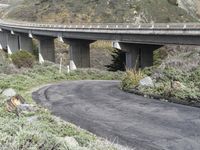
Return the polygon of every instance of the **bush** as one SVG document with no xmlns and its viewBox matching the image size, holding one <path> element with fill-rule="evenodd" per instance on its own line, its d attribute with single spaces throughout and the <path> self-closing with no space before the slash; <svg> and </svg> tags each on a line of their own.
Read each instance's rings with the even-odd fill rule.
<svg viewBox="0 0 200 150">
<path fill-rule="evenodd" d="M 126 69 L 126 73 L 123 79 L 122 80 L 122 84 L 121 82 L 122 89 L 126 90 L 132 88 L 133 88 L 139 85 L 139 82 L 144 76 L 143 72 L 141 70 L 131 69 Z"/>
<path fill-rule="evenodd" d="M 23 51 L 19 51 L 11 55 L 12 62 L 19 68 L 23 67 L 28 68 L 32 68 L 34 64 L 35 58 L 32 54 L 27 51 L 21 50 Z"/>
</svg>

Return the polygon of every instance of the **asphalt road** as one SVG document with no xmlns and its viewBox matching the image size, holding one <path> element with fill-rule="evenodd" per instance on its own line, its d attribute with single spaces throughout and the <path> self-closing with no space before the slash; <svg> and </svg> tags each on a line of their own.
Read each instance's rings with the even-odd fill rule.
<svg viewBox="0 0 200 150">
<path fill-rule="evenodd" d="M 137 150 L 200 150 L 200 109 L 196 108 L 149 99 L 136 95 L 123 92 L 119 88 L 119 81 L 68 81 L 47 86 L 33 93 L 33 99 L 37 102 L 50 109 L 55 115 L 59 116 L 65 120 L 73 123 L 93 133 L 126 146 L 129 146 Z"/>
</svg>

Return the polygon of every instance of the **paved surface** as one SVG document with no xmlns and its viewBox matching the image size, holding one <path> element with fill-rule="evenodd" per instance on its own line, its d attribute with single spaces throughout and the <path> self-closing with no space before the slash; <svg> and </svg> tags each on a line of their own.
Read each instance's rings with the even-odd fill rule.
<svg viewBox="0 0 200 150">
<path fill-rule="evenodd" d="M 164 149 L 171 150 L 200 150 L 200 109 L 196 108 L 190 107 L 153 100 L 124 92 L 119 89 L 119 81 L 70 81 L 48 86 L 33 93 L 33 98 L 39 103 L 50 108 L 55 115 L 59 116 L 65 120 L 73 123 L 98 135 L 120 144 L 127 145 L 135 149 L 142 150 L 160 150 Z"/>
</svg>

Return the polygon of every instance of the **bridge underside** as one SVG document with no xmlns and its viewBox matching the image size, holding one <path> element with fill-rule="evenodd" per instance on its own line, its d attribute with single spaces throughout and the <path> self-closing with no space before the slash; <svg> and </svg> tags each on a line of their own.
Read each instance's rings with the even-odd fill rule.
<svg viewBox="0 0 200 150">
<path fill-rule="evenodd" d="M 149 67 L 153 65 L 153 51 L 163 46 L 162 45 L 144 44 L 125 43 L 123 43 L 125 42 L 113 42 L 113 47 L 120 50 L 125 51 L 126 55 L 126 67 L 129 68 L 142 68 Z"/>
<path fill-rule="evenodd" d="M 148 67 L 153 65 L 153 51 L 161 47 L 163 45 L 153 44 L 138 44 L 123 42 L 118 42 L 113 44 L 113 47 L 121 50 L 126 52 L 126 67 L 129 68 L 141 68 Z M 61 39 L 67 44 L 69 44 L 70 58 L 70 65 L 71 69 L 80 68 L 89 68 L 90 66 L 90 44 L 95 41 L 93 40 L 76 39 L 66 38 Z M 32 38 L 30 38 L 30 35 L 26 33 L 16 33 L 7 31 L 3 31 L 1 32 L 0 33 L 0 48 L 9 50 L 8 51 L 10 55 L 11 54 L 19 50 L 28 50 L 28 51 L 32 52 L 33 48 Z M 39 41 L 39 60 L 41 64 L 44 60 L 55 62 L 55 50 L 54 39 L 58 37 L 43 36 L 39 35 L 35 35 L 34 37 Z"/>
</svg>

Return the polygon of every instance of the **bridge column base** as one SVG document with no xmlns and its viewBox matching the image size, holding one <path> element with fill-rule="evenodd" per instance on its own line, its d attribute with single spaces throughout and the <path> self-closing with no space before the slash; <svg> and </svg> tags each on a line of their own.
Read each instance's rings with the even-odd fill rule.
<svg viewBox="0 0 200 150">
<path fill-rule="evenodd" d="M 7 33 L 2 31 L 0 33 L 0 49 L 7 49 Z"/>
<path fill-rule="evenodd" d="M 54 39 L 53 37 L 37 36 L 36 38 L 38 39 L 39 43 L 39 62 L 42 63 L 45 61 L 43 60 L 52 61 L 50 62 L 55 62 L 55 48 Z"/>
<path fill-rule="evenodd" d="M 64 39 L 65 43 L 69 44 L 70 48 L 69 46 L 70 56 L 70 69 L 75 70 L 73 69 L 80 68 L 89 68 L 90 66 L 90 43 L 94 42 L 93 41 L 85 40 L 67 39 Z"/>
<path fill-rule="evenodd" d="M 19 34 L 19 40 L 20 50 L 26 50 L 32 53 L 33 51 L 33 43 L 32 39 L 27 35 L 29 34 Z"/>
<path fill-rule="evenodd" d="M 16 52 L 20 49 L 19 46 L 19 36 L 15 34 L 13 34 L 7 33 L 7 48 L 8 54 L 11 54 Z"/>
</svg>

